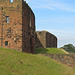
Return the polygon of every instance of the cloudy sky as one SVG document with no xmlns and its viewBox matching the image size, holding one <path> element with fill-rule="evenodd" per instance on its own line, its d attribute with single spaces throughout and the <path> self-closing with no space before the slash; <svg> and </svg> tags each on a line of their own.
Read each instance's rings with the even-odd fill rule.
<svg viewBox="0 0 75 75">
<path fill-rule="evenodd" d="M 58 39 L 58 47 L 60 47 L 66 44 L 71 44 L 75 45 L 75 0 L 29 0 L 28 3 L 29 1 L 29 6 L 31 7 L 35 14 L 36 20 L 36 30 L 41 30 L 39 31 L 43 30 L 46 30 L 56 35 Z"/>
</svg>

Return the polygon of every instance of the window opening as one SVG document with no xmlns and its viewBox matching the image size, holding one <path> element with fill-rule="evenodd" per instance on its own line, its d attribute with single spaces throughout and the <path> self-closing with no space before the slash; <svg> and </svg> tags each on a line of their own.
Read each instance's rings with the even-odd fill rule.
<svg viewBox="0 0 75 75">
<path fill-rule="evenodd" d="M 9 16 L 6 17 L 6 22 L 9 23 Z"/>
<path fill-rule="evenodd" d="M 13 3 L 13 0 L 10 0 L 10 3 Z"/>
<path fill-rule="evenodd" d="M 5 41 L 5 46 L 8 46 L 8 41 Z"/>
</svg>

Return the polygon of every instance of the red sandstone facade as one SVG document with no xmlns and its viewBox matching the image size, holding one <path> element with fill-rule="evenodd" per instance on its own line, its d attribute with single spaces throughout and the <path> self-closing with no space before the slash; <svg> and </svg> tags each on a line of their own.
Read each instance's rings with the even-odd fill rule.
<svg viewBox="0 0 75 75">
<path fill-rule="evenodd" d="M 0 0 L 0 46 L 6 48 L 14 49 L 19 51 L 31 53 L 34 53 L 35 41 L 35 17 L 33 12 L 26 2 L 22 0 L 13 0 L 13 2 L 10 2 L 10 0 Z"/>
</svg>

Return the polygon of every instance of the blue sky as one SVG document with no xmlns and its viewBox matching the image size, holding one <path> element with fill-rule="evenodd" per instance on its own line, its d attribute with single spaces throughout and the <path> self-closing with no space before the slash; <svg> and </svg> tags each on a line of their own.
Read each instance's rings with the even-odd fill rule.
<svg viewBox="0 0 75 75">
<path fill-rule="evenodd" d="M 56 35 L 58 39 L 58 47 L 60 47 L 66 44 L 73 44 L 75 47 L 75 0 L 29 0 L 28 3 L 30 7 L 31 7 L 35 14 L 36 20 L 36 30 L 41 30 L 39 31 L 44 30 L 45 30 L 50 32 Z"/>
</svg>

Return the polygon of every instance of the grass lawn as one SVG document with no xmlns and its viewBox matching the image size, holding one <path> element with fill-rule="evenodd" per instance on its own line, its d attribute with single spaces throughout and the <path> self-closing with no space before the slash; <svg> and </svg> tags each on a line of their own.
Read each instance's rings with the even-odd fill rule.
<svg viewBox="0 0 75 75">
<path fill-rule="evenodd" d="M 39 53 L 44 53 L 57 54 L 65 54 L 67 53 L 62 50 L 63 49 L 57 48 L 35 48 L 35 52 L 36 54 Z"/>
<path fill-rule="evenodd" d="M 75 69 L 73 69 L 56 61 L 47 57 L 37 54 L 33 54 L 35 55 L 31 54 L 23 53 L 14 51 L 10 49 L 0 48 L 0 75 L 75 75 Z"/>
</svg>

